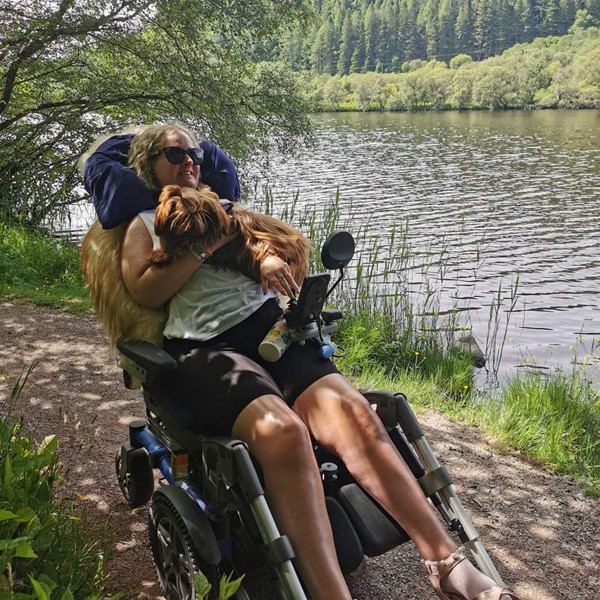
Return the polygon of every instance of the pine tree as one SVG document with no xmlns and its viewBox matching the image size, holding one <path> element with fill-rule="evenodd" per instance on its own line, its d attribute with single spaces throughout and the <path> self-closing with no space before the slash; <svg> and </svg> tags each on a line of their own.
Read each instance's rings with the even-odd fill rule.
<svg viewBox="0 0 600 600">
<path fill-rule="evenodd" d="M 354 46 L 354 32 L 352 22 L 351 14 L 348 9 L 345 13 L 341 34 L 340 46 L 337 65 L 337 73 L 340 75 L 345 75 L 349 74 Z"/>
<path fill-rule="evenodd" d="M 438 4 L 439 0 L 426 0 L 419 11 L 417 19 L 418 28 L 425 40 L 427 56 L 429 58 L 433 58 L 437 56 L 439 45 L 439 38 L 438 9 Z"/>
<path fill-rule="evenodd" d="M 439 37 L 438 58 L 445 61 L 449 61 L 456 53 L 455 25 L 457 17 L 456 4 L 455 0 L 442 0 L 440 4 L 438 13 L 439 33 Z"/>
<path fill-rule="evenodd" d="M 515 13 L 521 26 L 522 35 L 520 36 L 520 40 L 528 42 L 533 40 L 537 36 L 538 30 L 536 16 L 537 3 L 533 0 L 517 0 L 515 7 Z"/>
<path fill-rule="evenodd" d="M 350 69 L 350 73 L 358 73 L 363 72 L 365 61 L 365 47 L 364 24 L 364 12 L 366 8 L 364 4 L 358 2 L 356 10 L 353 13 L 352 23 L 355 34 L 354 40 L 355 46 L 352 55 Z"/>
<path fill-rule="evenodd" d="M 474 45 L 474 14 L 471 0 L 462 0 L 459 6 L 455 26 L 455 38 L 456 42 L 455 49 L 455 54 L 466 53 L 473 53 Z"/>
<path fill-rule="evenodd" d="M 575 0 L 559 0 L 559 32 L 562 33 L 566 32 L 573 23 L 575 19 L 577 9 L 575 4 Z"/>
<path fill-rule="evenodd" d="M 540 33 L 544 36 L 557 34 L 560 30 L 559 21 L 559 0 L 547 0 L 543 15 L 543 19 Z"/>
<path fill-rule="evenodd" d="M 364 20 L 365 57 L 364 67 L 365 71 L 370 71 L 375 70 L 375 66 L 379 58 L 380 46 L 380 34 L 379 17 L 373 5 L 370 5 L 367 9 Z"/>
<path fill-rule="evenodd" d="M 480 59 L 486 58 L 493 54 L 495 43 L 495 27 L 493 11 L 492 0 L 479 0 L 476 6 L 474 28 L 474 38 L 476 53 Z"/>
<path fill-rule="evenodd" d="M 403 38 L 405 41 L 405 54 L 404 59 L 408 60 L 426 57 L 426 50 L 423 36 L 419 29 L 417 22 L 417 18 L 419 9 L 419 0 L 401 0 L 403 6 L 401 26 L 404 34 Z"/>
<path fill-rule="evenodd" d="M 386 71 L 398 71 L 404 56 L 404 40 L 400 33 L 400 13 L 398 0 L 383 0 L 381 7 L 381 14 L 382 55 L 381 60 L 383 61 Z"/>
<path fill-rule="evenodd" d="M 322 24 L 317 33 L 313 42 L 311 53 L 312 69 L 318 73 L 323 74 L 335 74 L 336 70 L 336 63 L 337 49 L 336 45 L 337 41 L 334 34 L 332 22 L 326 20 Z"/>
</svg>

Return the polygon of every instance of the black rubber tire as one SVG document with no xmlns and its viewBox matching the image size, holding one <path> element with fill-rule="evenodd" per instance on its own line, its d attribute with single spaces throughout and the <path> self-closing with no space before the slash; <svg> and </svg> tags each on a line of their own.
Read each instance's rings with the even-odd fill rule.
<svg viewBox="0 0 600 600">
<path fill-rule="evenodd" d="M 163 495 L 156 494 L 153 499 L 149 522 L 149 533 L 152 554 L 161 587 L 167 600 L 197 600 L 193 588 L 193 579 L 197 573 L 202 572 L 212 586 L 208 600 L 218 600 L 219 582 L 223 572 L 220 565 L 208 565 L 201 557 L 183 520 L 170 500 Z M 232 600 L 251 600 L 241 585 Z"/>
<path fill-rule="evenodd" d="M 126 453 L 127 461 L 127 466 L 124 478 L 121 474 L 122 451 L 118 450 L 115 457 L 115 469 L 120 488 L 130 507 L 135 508 L 145 505 L 151 499 L 154 489 L 154 480 L 153 471 L 149 461 L 148 453 L 145 448 L 136 448 Z"/>
</svg>

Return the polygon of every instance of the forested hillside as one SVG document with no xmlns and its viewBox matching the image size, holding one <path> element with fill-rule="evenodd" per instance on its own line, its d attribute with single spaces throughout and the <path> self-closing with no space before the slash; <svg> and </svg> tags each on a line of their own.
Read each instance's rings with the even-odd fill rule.
<svg viewBox="0 0 600 600">
<path fill-rule="evenodd" d="M 467 54 L 475 60 L 481 60 L 500 53 L 518 43 L 530 42 L 539 37 L 566 34 L 577 19 L 579 26 L 600 25 L 600 0 L 312 0 L 315 15 L 311 22 L 286 33 L 265 51 L 268 58 L 281 60 L 296 70 L 307 70 L 317 74 L 343 75 L 373 71 L 382 72 L 401 72 L 403 63 L 417 59 L 435 59 L 447 62 L 458 54 Z"/>
<path fill-rule="evenodd" d="M 406 61 L 401 73 L 356 73 L 339 76 L 309 74 L 305 79 L 305 89 L 316 111 L 361 110 L 373 110 L 380 111 L 469 109 L 600 108 L 600 28 L 574 26 L 567 35 L 537 38 L 531 43 L 515 45 L 501 54 L 476 62 L 468 54 L 458 54 L 447 62 L 435 59 Z"/>
</svg>

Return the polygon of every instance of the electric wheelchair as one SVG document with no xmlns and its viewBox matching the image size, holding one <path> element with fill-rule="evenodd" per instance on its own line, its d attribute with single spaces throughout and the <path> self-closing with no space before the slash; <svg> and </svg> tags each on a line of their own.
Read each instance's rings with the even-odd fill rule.
<svg viewBox="0 0 600 600">
<path fill-rule="evenodd" d="M 193 581 L 199 570 L 207 577 L 215 590 L 221 573 L 233 573 L 236 577 L 265 565 L 275 581 L 280 595 L 285 600 L 305 600 L 306 595 L 293 564 L 294 553 L 289 540 L 279 532 L 264 495 L 260 475 L 244 443 L 234 439 L 203 435 L 201 427 L 171 401 L 170 392 L 177 374 L 177 362 L 159 347 L 146 342 L 125 342 L 118 345 L 126 387 L 133 387 L 134 379 L 142 382 L 146 418 L 129 423 L 129 441 L 117 451 L 115 465 L 119 485 L 130 507 L 139 507 L 149 502 L 149 534 L 152 553 L 162 589 L 169 600 L 190 600 L 196 598 Z M 480 570 L 502 585 L 502 580 L 456 494 L 452 481 L 433 453 L 405 396 L 400 393 L 373 391 L 364 394 L 382 420 L 392 440 L 445 523 L 471 553 Z M 361 572 L 365 556 L 380 555 L 409 540 L 404 531 L 358 486 L 339 459 L 315 444 L 315 452 L 322 476 L 328 513 L 334 534 L 336 550 L 342 571 L 346 574 Z M 354 240 L 348 232 L 336 232 L 326 241 L 321 252 L 322 264 L 329 270 L 339 270 L 339 279 L 329 288 L 330 273 L 307 276 L 297 300 L 292 300 L 285 316 L 293 343 L 319 343 L 324 356 L 330 356 L 336 347 L 329 339 L 342 315 L 340 311 L 323 308 L 328 296 L 340 281 L 354 251 Z M 234 597 L 238 600 L 250 599 L 242 583 Z M 155 487 L 154 470 L 160 471 L 160 484 Z"/>
</svg>

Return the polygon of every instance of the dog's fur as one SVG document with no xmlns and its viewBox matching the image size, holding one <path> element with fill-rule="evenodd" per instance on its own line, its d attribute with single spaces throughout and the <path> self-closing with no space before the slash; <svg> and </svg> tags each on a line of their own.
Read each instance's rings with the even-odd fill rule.
<svg viewBox="0 0 600 600">
<path fill-rule="evenodd" d="M 166 321 L 166 312 L 165 308 L 155 309 L 144 308 L 136 303 L 126 289 L 121 273 L 121 247 L 127 223 L 105 231 L 97 220 L 84 237 L 81 247 L 81 268 L 90 293 L 96 314 L 104 327 L 113 348 L 121 341 L 142 340 L 161 346 L 163 329 Z"/>
<path fill-rule="evenodd" d="M 217 250 L 206 262 L 216 268 L 227 268 L 241 272 L 255 281 L 260 282 L 260 262 L 267 254 L 275 254 L 289 264 L 294 278 L 300 285 L 307 274 L 310 250 L 310 243 L 297 229 L 273 217 L 255 212 L 234 204 L 229 214 L 222 207 L 216 194 L 208 188 L 197 190 L 171 185 L 164 188 L 161 194 L 155 217 L 155 233 L 161 238 L 161 249 L 152 254 L 151 261 L 157 264 L 167 264 L 177 257 L 189 253 L 190 247 L 211 248 L 224 235 L 235 234 L 232 240 Z"/>
</svg>

